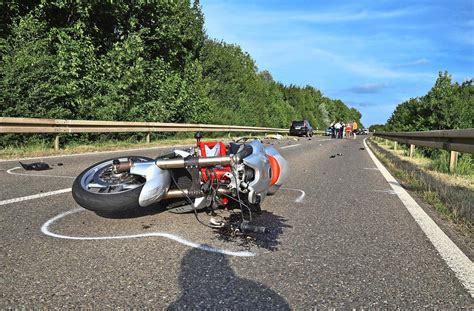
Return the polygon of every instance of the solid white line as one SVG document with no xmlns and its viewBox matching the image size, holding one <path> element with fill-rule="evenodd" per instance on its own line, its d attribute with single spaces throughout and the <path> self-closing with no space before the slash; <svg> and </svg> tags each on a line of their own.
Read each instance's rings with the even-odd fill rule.
<svg viewBox="0 0 474 311">
<path fill-rule="evenodd" d="M 37 194 L 33 195 L 16 198 L 7 200 L 0 201 L 0 206 L 24 201 L 36 199 L 40 198 L 59 194 L 66 193 L 71 191 L 71 188 L 65 188 L 67 189 L 62 189 L 54 191 Z"/>
<path fill-rule="evenodd" d="M 304 198 L 305 198 L 306 194 L 305 191 L 299 189 L 289 188 L 280 188 L 283 190 L 287 190 L 300 192 L 301 193 L 295 201 L 297 203 L 302 203 Z"/>
<path fill-rule="evenodd" d="M 223 254 L 225 255 L 241 257 L 248 257 L 255 256 L 255 254 L 251 252 L 247 251 L 232 251 L 224 249 L 214 248 L 209 246 L 196 243 L 185 239 L 179 236 L 172 234 L 164 232 L 153 232 L 142 234 L 129 235 L 113 236 L 88 237 L 70 236 L 58 234 L 50 231 L 49 226 L 58 220 L 64 217 L 77 212 L 86 211 L 82 208 L 78 208 L 60 214 L 52 218 L 43 224 L 41 228 L 41 232 L 46 235 L 53 237 L 62 239 L 79 240 L 105 240 L 124 239 L 128 239 L 148 237 L 162 237 L 170 239 L 187 246 L 200 249 L 205 251 Z"/>
<path fill-rule="evenodd" d="M 294 147 L 302 145 L 300 144 L 294 144 L 296 145 L 292 145 L 279 148 L 281 149 L 285 149 Z"/>
<path fill-rule="evenodd" d="M 375 156 L 367 146 L 365 137 L 364 142 L 365 148 L 374 162 L 391 186 L 412 216 L 437 250 L 443 259 L 452 270 L 460 281 L 468 291 L 473 298 L 474 296 L 474 264 L 457 246 L 437 225 L 399 183 L 395 179 Z"/>
<path fill-rule="evenodd" d="M 21 169 L 21 167 L 15 167 L 8 170 L 7 171 L 8 174 L 15 175 L 25 176 L 42 177 L 51 177 L 64 178 L 68 178 L 73 179 L 76 177 L 68 176 L 55 175 L 37 174 L 29 174 L 19 173 L 13 172 L 14 170 Z"/>
</svg>

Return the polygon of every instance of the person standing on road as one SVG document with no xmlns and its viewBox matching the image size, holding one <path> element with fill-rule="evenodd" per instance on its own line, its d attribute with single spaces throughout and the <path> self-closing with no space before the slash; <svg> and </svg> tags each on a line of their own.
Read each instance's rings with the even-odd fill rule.
<svg viewBox="0 0 474 311">
<path fill-rule="evenodd" d="M 336 122 L 335 121 L 330 124 L 331 134 L 331 138 L 335 138 L 336 137 L 335 130 L 335 124 Z"/>
<path fill-rule="evenodd" d="M 347 122 L 345 129 L 345 132 L 346 138 L 350 138 L 350 135 L 352 130 L 352 126 L 351 122 Z"/>
<path fill-rule="evenodd" d="M 358 123 L 355 121 L 353 121 L 352 126 L 353 138 L 356 139 L 356 133 L 358 129 Z"/>
<path fill-rule="evenodd" d="M 341 126 L 339 130 L 339 138 L 342 139 L 343 139 L 345 125 L 342 121 L 340 122 Z"/>
<path fill-rule="evenodd" d="M 339 137 L 341 126 L 341 122 L 336 122 L 334 125 L 335 134 L 336 138 L 340 138 Z"/>
</svg>

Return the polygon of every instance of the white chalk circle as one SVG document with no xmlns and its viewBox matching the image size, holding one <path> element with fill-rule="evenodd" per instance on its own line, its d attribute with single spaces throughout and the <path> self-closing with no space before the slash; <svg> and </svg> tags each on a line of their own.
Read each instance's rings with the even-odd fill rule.
<svg viewBox="0 0 474 311">
<path fill-rule="evenodd" d="M 49 230 L 49 228 L 52 224 L 60 219 L 72 214 L 86 210 L 82 208 L 78 208 L 60 214 L 52 218 L 43 224 L 41 228 L 41 232 L 46 235 L 56 238 L 74 240 L 103 240 L 126 239 L 153 237 L 162 237 L 167 238 L 187 246 L 210 252 L 218 253 L 231 256 L 244 257 L 249 257 L 257 255 L 248 251 L 232 251 L 224 249 L 215 248 L 190 241 L 176 235 L 164 232 L 151 232 L 142 234 L 111 236 L 102 236 L 96 237 L 92 236 L 88 237 L 84 236 L 69 236 L 56 233 Z"/>
</svg>

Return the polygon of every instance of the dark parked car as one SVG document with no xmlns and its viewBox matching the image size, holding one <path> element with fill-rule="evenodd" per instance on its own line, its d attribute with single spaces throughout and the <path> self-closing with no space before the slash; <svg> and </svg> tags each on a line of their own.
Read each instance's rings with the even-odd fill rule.
<svg viewBox="0 0 474 311">
<path fill-rule="evenodd" d="M 331 136 L 332 134 L 332 129 L 333 128 L 330 127 L 326 128 L 325 132 L 325 136 Z"/>
<path fill-rule="evenodd" d="M 312 137 L 313 135 L 313 129 L 309 122 L 307 120 L 304 120 L 300 121 L 293 121 L 290 128 L 290 135 L 303 136 Z"/>
</svg>

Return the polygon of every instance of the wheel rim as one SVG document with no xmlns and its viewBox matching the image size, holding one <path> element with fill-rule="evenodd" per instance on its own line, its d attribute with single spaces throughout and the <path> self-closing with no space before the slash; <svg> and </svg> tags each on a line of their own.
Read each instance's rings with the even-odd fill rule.
<svg viewBox="0 0 474 311">
<path fill-rule="evenodd" d="M 88 169 L 83 175 L 80 181 L 80 184 L 83 189 L 89 192 L 99 194 L 110 194 L 127 192 L 143 185 L 146 180 L 141 176 L 131 174 L 127 172 L 116 174 L 112 171 L 112 162 L 116 159 L 112 159 L 98 164 Z M 133 157 L 133 162 L 142 162 L 151 161 L 148 158 Z M 128 161 L 129 158 L 117 158 L 121 161 Z"/>
</svg>

